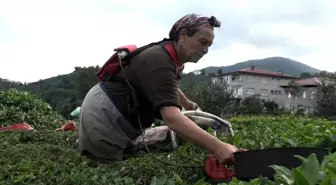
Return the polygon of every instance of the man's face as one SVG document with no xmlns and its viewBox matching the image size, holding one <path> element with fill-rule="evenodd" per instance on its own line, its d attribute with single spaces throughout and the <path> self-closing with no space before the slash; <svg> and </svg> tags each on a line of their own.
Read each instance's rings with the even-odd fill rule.
<svg viewBox="0 0 336 185">
<path fill-rule="evenodd" d="M 209 48 L 212 44 L 214 39 L 214 32 L 212 28 L 206 27 L 202 27 L 204 28 L 200 28 L 198 32 L 196 32 L 193 36 L 189 37 L 188 36 L 184 38 L 184 42 L 183 47 L 185 56 L 187 60 L 187 62 L 191 62 L 196 63 L 206 54 L 207 54 Z"/>
</svg>

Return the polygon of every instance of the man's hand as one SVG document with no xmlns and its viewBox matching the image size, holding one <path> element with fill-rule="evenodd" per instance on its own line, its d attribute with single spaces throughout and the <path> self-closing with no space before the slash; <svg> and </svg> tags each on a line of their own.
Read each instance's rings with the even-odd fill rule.
<svg viewBox="0 0 336 185">
<path fill-rule="evenodd" d="M 190 119 L 181 113 L 179 108 L 172 106 L 168 106 L 161 108 L 160 112 L 164 121 L 170 129 L 183 138 L 187 140 L 197 144 L 201 147 L 207 149 L 211 153 L 216 155 L 219 160 L 223 160 L 228 158 L 232 156 L 232 149 L 225 145 L 223 147 L 222 141 L 219 140 L 214 136 L 208 133 L 197 125 Z"/>
<path fill-rule="evenodd" d="M 228 160 L 231 161 L 235 160 L 234 159 L 234 153 L 238 151 L 238 148 L 235 146 L 227 143 L 221 142 L 219 142 L 218 146 L 215 152 L 215 158 L 221 163 L 222 163 Z"/>
<path fill-rule="evenodd" d="M 189 101 L 186 102 L 184 106 L 185 109 L 188 110 L 195 110 L 200 107 L 194 102 L 189 100 Z"/>
<path fill-rule="evenodd" d="M 179 88 L 178 90 L 179 94 L 183 108 L 186 110 L 195 110 L 200 107 L 195 103 L 189 100 Z"/>
</svg>

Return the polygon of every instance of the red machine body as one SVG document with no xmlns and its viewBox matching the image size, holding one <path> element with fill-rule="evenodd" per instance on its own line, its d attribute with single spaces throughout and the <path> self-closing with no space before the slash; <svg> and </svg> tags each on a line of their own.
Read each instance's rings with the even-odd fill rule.
<svg viewBox="0 0 336 185">
<path fill-rule="evenodd" d="M 233 161 L 227 161 L 223 163 L 220 163 L 216 160 L 215 156 L 211 155 L 206 158 L 204 167 L 205 169 L 206 176 L 208 177 L 210 181 L 223 182 L 231 181 L 233 176 L 234 176 L 234 170 L 230 170 L 229 167 L 232 167 L 233 163 Z"/>
<path fill-rule="evenodd" d="M 204 166 L 205 169 L 205 173 L 208 178 L 209 181 L 216 182 L 218 183 L 231 181 L 233 179 L 231 178 L 235 176 L 235 173 L 233 169 L 234 163 L 233 158 L 232 160 L 228 160 L 222 163 L 219 163 L 216 159 L 214 155 L 211 155 L 206 158 Z M 241 148 L 236 152 L 243 152 L 248 151 L 248 150 Z"/>
</svg>

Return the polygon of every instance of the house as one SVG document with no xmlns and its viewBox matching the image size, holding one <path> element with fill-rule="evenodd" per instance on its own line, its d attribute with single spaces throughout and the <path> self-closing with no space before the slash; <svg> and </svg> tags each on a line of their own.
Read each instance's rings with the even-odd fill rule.
<svg viewBox="0 0 336 185">
<path fill-rule="evenodd" d="M 317 86 L 322 84 L 322 83 L 321 79 L 315 77 L 313 78 L 301 79 L 294 82 L 300 87 L 299 94 L 299 96 L 293 97 L 293 96 L 289 91 L 290 85 L 287 83 L 280 85 L 280 87 L 284 88 L 285 91 L 287 95 L 287 99 L 285 104 L 285 108 L 295 110 L 303 110 L 304 113 L 310 114 L 314 113 L 315 108 L 316 98 Z"/>
<path fill-rule="evenodd" d="M 223 74 L 219 74 L 212 78 L 212 82 L 215 83 L 219 80 L 226 81 L 230 89 L 234 92 L 236 97 L 243 99 L 247 97 L 255 94 L 259 94 L 261 99 L 272 100 L 276 102 L 279 106 L 284 107 L 288 99 L 286 94 L 284 90 L 285 89 L 279 86 L 287 83 L 292 80 L 296 80 L 300 79 L 299 77 L 286 74 L 280 71 L 279 72 L 275 72 L 258 68 L 252 66 L 249 68 L 243 69 Z"/>
</svg>

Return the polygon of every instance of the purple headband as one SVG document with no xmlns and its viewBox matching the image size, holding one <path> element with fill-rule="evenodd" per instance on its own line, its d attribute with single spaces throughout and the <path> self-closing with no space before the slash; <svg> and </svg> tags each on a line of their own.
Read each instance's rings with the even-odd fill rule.
<svg viewBox="0 0 336 185">
<path fill-rule="evenodd" d="M 197 29 L 205 26 L 208 24 L 209 24 L 214 27 L 220 27 L 220 25 L 221 23 L 214 17 L 213 16 L 209 18 L 210 17 L 201 16 L 197 14 L 188 14 L 181 18 L 174 24 L 169 33 L 169 38 L 171 39 L 175 39 L 180 31 L 180 30 L 185 29 Z"/>
</svg>

